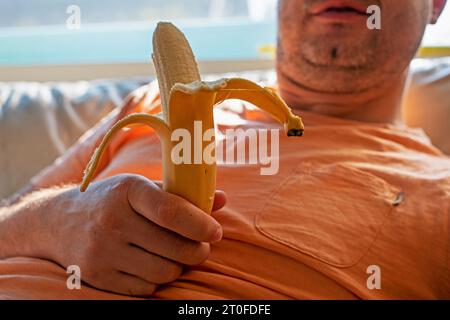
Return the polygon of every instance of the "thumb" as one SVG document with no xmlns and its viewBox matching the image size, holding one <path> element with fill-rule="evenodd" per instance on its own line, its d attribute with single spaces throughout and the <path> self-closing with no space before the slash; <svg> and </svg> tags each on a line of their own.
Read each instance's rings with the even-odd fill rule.
<svg viewBox="0 0 450 320">
<path fill-rule="evenodd" d="M 216 190 L 215 195 L 215 197 L 212 210 L 213 212 L 219 210 L 224 207 L 227 201 L 227 197 L 225 192 L 221 190 Z M 155 183 L 162 189 L 163 187 L 162 182 L 158 181 L 152 181 Z"/>
<path fill-rule="evenodd" d="M 227 197 L 225 192 L 221 190 L 217 190 L 215 193 L 215 197 L 212 211 L 216 211 L 224 207 L 227 201 Z"/>
</svg>

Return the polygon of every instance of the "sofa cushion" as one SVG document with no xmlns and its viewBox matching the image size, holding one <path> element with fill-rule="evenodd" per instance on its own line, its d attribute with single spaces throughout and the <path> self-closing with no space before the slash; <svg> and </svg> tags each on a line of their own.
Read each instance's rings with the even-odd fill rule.
<svg viewBox="0 0 450 320">
<path fill-rule="evenodd" d="M 51 163 L 77 141 L 80 136 L 114 108 L 122 105 L 123 100 L 126 95 L 150 79 L 139 79 L 123 81 L 82 81 L 74 83 L 0 83 L 0 199 L 13 193 L 25 185 L 32 176 Z"/>
<path fill-rule="evenodd" d="M 423 129 L 431 139 L 433 143 L 444 152 L 450 155 L 450 58 L 441 58 L 428 60 L 424 59 L 418 59 L 414 61 L 411 67 L 411 81 L 404 100 L 403 116 L 407 125 L 411 127 L 419 127 Z"/>
</svg>

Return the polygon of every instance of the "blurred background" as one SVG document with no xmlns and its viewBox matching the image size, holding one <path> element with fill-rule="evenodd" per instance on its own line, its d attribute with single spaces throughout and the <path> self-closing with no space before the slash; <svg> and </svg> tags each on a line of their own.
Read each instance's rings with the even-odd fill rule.
<svg viewBox="0 0 450 320">
<path fill-rule="evenodd" d="M 156 21 L 167 20 L 175 21 L 185 32 L 193 47 L 203 71 L 208 72 L 235 71 L 243 68 L 250 69 L 269 68 L 273 66 L 273 50 L 276 34 L 276 0 L 106 0 L 0 0 L 0 81 L 23 80 L 70 80 L 143 75 L 153 73 L 149 64 L 151 51 L 151 37 Z M 428 55 L 443 55 L 442 47 L 450 47 L 450 6 L 447 6 L 444 16 L 437 25 L 429 27 L 423 45 L 429 48 L 421 53 Z M 79 28 L 69 28 L 68 23 L 73 23 L 73 6 L 79 7 Z"/>
<path fill-rule="evenodd" d="M 239 69 L 245 65 L 247 69 L 257 69 L 271 67 L 276 28 L 276 0 L 131 0 L 77 0 L 1 0 L 0 5 L 0 81 L 21 80 L 70 80 L 133 76 L 153 73 L 149 64 L 151 51 L 151 36 L 157 21 L 164 20 L 174 21 L 186 34 L 192 45 L 197 57 L 202 62 L 202 70 L 206 72 L 218 72 Z M 80 28 L 69 28 L 67 23 L 73 23 L 73 5 L 79 7 Z"/>
</svg>

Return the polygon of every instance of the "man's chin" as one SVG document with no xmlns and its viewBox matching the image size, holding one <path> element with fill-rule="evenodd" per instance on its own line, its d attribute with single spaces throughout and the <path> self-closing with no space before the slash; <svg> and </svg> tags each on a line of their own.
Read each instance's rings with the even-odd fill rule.
<svg viewBox="0 0 450 320">
<path fill-rule="evenodd" d="M 367 67 L 353 67 L 330 65 L 321 66 L 309 64 L 304 64 L 296 70 L 302 70 L 301 75 L 296 77 L 303 85 L 307 89 L 318 92 L 334 94 L 351 94 L 363 92 L 371 89 L 377 83 L 372 83 L 373 70 Z"/>
<path fill-rule="evenodd" d="M 307 46 L 303 47 L 300 53 L 300 59 L 302 59 L 304 63 L 316 68 L 327 68 L 341 72 L 365 70 L 373 68 L 374 59 L 374 55 L 370 53 L 370 50 L 366 49 L 364 51 L 360 48 L 352 48 L 337 45 L 335 46 L 329 46 L 317 49 Z M 360 53 L 364 52 L 364 54 Z"/>
</svg>

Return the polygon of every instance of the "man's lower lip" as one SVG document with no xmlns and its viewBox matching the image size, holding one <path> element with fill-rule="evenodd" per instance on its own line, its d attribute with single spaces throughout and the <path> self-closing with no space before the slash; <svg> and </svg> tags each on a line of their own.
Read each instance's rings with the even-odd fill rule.
<svg viewBox="0 0 450 320">
<path fill-rule="evenodd" d="M 316 19 L 325 22 L 333 23 L 334 22 L 347 23 L 360 21 L 363 19 L 367 19 L 367 15 L 362 14 L 355 12 L 325 12 L 312 16 Z"/>
</svg>

